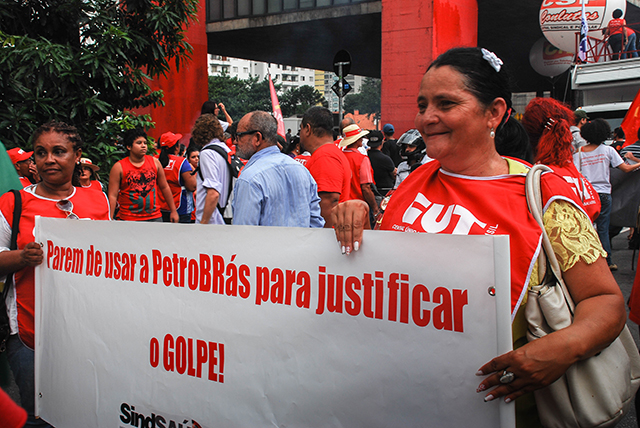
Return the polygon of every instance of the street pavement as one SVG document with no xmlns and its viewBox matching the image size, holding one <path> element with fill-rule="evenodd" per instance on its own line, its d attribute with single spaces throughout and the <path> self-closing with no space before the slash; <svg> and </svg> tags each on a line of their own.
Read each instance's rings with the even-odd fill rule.
<svg viewBox="0 0 640 428">
<path fill-rule="evenodd" d="M 628 249 L 628 243 L 627 241 L 628 231 L 624 231 L 620 234 L 612 239 L 612 262 L 618 265 L 618 270 L 613 272 L 614 276 L 620 287 L 626 301 L 629 297 L 634 279 L 636 270 L 632 270 L 632 259 L 633 251 Z M 625 417 L 615 428 L 639 428 L 635 410 L 632 405 L 631 411 Z M 627 321 L 628 326 L 637 344 L 640 344 L 639 331 L 638 325 L 628 320 Z M 14 400 L 19 403 L 19 398 L 17 388 L 13 382 L 9 387 L 5 389 Z M 637 251 L 633 263 L 635 269 L 637 266 Z"/>
<path fill-rule="evenodd" d="M 634 270 L 632 270 L 632 257 L 634 252 L 628 249 L 627 230 L 612 239 L 612 262 L 618 265 L 618 270 L 613 272 L 614 276 L 620 287 L 626 302 L 630 295 L 637 267 L 638 252 L 635 252 L 635 259 L 633 262 Z M 625 417 L 615 428 L 639 428 L 635 410 L 632 405 L 631 411 Z M 632 322 L 627 319 L 627 324 L 637 344 L 640 344 L 639 331 L 638 325 Z"/>
</svg>

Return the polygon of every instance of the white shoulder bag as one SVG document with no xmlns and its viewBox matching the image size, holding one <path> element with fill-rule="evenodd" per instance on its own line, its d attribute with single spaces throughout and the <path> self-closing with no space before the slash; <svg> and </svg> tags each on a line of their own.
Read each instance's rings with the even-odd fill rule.
<svg viewBox="0 0 640 428">
<path fill-rule="evenodd" d="M 534 392 L 539 415 L 543 426 L 549 428 L 566 428 L 609 427 L 617 424 L 632 404 L 640 383 L 640 356 L 636 345 L 626 325 L 619 337 L 597 355 L 573 364 L 564 375 L 550 385 Z M 540 179 L 542 172 L 552 170 L 545 165 L 535 165 L 528 173 L 526 179 L 526 194 L 530 212 L 542 228 L 543 248 L 539 255 L 538 266 L 540 285 L 530 287 L 525 310 L 525 314 L 528 324 L 527 338 L 530 342 L 572 324 L 575 305 L 562 279 L 562 273 L 544 226 L 542 218 L 542 203 Z M 547 265 L 552 269 L 547 272 Z"/>
</svg>

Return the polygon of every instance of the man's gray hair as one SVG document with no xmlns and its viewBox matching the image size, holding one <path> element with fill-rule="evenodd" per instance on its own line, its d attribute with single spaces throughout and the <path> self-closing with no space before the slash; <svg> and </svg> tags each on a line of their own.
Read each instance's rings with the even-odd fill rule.
<svg viewBox="0 0 640 428">
<path fill-rule="evenodd" d="M 277 144 L 277 129 L 278 125 L 277 121 L 270 113 L 262 111 L 254 111 L 250 117 L 248 126 L 250 130 L 254 130 L 259 131 L 267 142 L 273 145 Z"/>
</svg>

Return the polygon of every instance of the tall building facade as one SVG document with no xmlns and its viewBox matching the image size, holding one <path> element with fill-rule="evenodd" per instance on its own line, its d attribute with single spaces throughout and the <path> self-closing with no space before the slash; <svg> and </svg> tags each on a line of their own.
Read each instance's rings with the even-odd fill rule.
<svg viewBox="0 0 640 428">
<path fill-rule="evenodd" d="M 208 74 L 217 76 L 225 74 L 240 79 L 247 79 L 251 77 L 256 77 L 262 81 L 270 72 L 273 82 L 282 85 L 282 91 L 293 89 L 302 86 L 306 85 L 314 87 L 315 83 L 315 71 L 308 69 L 287 65 L 275 64 L 208 54 Z"/>
</svg>

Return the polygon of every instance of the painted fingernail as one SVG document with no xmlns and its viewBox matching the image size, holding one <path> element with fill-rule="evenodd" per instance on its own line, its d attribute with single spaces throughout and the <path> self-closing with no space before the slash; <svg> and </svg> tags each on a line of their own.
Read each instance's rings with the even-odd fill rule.
<svg viewBox="0 0 640 428">
<path fill-rule="evenodd" d="M 476 376 L 484 376 L 484 372 L 480 370 L 476 372 Z"/>
<path fill-rule="evenodd" d="M 354 243 L 354 251 L 358 252 L 357 251 L 359 250 L 359 243 L 360 242 L 356 241 Z"/>
<path fill-rule="evenodd" d="M 483 384 L 479 385 L 479 386 L 476 391 L 478 393 L 484 391 L 486 388 L 484 384 Z"/>
<path fill-rule="evenodd" d="M 490 394 L 491 395 L 487 395 L 484 399 L 485 402 L 489 402 L 493 400 L 494 398 L 494 396 Z"/>
<path fill-rule="evenodd" d="M 351 248 L 347 246 L 346 249 L 346 253 L 347 255 L 351 253 Z"/>
<path fill-rule="evenodd" d="M 341 251 L 343 255 L 346 254 L 346 248 L 347 247 L 343 246 L 341 247 Z"/>
<path fill-rule="evenodd" d="M 504 402 L 506 403 L 510 403 L 512 400 L 513 399 L 506 397 L 508 398 L 505 398 Z"/>
</svg>

